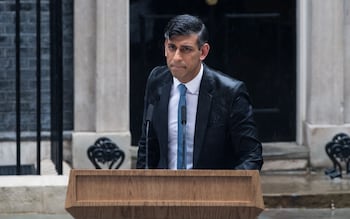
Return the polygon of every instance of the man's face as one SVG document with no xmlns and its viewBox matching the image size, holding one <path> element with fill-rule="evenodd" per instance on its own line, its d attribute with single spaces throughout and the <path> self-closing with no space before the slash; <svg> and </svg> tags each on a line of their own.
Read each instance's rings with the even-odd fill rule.
<svg viewBox="0 0 350 219">
<path fill-rule="evenodd" d="M 165 45 L 165 54 L 168 66 L 173 76 L 183 83 L 186 83 L 192 80 L 198 73 L 200 69 L 201 62 L 205 59 L 209 51 L 209 46 L 206 42 L 201 48 L 198 48 L 197 41 L 198 37 L 195 33 L 190 35 L 180 36 L 175 36 L 170 39 L 165 40 L 164 47 Z"/>
</svg>

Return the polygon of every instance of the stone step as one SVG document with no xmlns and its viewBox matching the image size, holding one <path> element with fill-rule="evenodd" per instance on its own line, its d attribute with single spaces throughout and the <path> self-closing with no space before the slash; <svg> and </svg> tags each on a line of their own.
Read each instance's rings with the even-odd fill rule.
<svg viewBox="0 0 350 219">
<path fill-rule="evenodd" d="M 290 171 L 304 171 L 308 170 L 309 166 L 309 151 L 307 147 L 298 145 L 293 142 L 280 142 L 276 143 L 263 143 L 263 150 L 264 164 L 261 172 Z"/>
<path fill-rule="evenodd" d="M 64 206 L 68 181 L 68 176 L 44 175 L 46 176 L 25 175 L 21 176 L 0 176 L 0 214 L 27 213 L 36 213 L 57 214 L 66 213 Z"/>
<path fill-rule="evenodd" d="M 266 208 L 346 208 L 350 207 L 350 176 L 345 174 L 340 178 L 331 179 L 322 172 L 304 172 L 300 171 L 299 173 L 294 172 L 290 173 L 276 174 L 267 174 L 265 173 L 261 174 L 261 179 L 264 202 Z"/>
</svg>

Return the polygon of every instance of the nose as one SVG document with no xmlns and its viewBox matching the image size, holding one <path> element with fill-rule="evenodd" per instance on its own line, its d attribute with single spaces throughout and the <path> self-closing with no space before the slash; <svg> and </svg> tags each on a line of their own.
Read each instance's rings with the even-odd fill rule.
<svg viewBox="0 0 350 219">
<path fill-rule="evenodd" d="M 173 59 L 176 60 L 181 60 L 182 59 L 181 55 L 181 51 L 178 49 L 177 49 L 174 54 Z"/>
</svg>

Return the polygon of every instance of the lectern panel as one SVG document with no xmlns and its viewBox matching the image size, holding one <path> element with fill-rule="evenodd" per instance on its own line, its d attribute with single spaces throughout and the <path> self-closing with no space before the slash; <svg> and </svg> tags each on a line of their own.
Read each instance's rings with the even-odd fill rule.
<svg viewBox="0 0 350 219">
<path fill-rule="evenodd" d="M 166 201 L 170 200 L 175 201 L 215 201 L 219 200 L 224 201 L 230 201 L 234 200 L 247 201 L 251 200 L 254 191 L 250 190 L 252 181 L 251 176 L 243 176 L 239 178 L 235 178 L 227 176 L 199 176 L 195 177 L 191 176 L 178 176 L 178 180 L 182 180 L 180 185 L 172 176 L 155 176 L 151 177 L 147 176 L 93 176 L 77 176 L 77 183 L 80 187 L 77 191 L 77 201 L 84 201 L 105 200 L 124 201 Z M 121 189 L 119 185 L 127 185 Z M 237 190 L 241 191 L 238 194 Z"/>
<path fill-rule="evenodd" d="M 82 218 L 87 219 L 92 218 L 96 219 L 103 218 L 138 219 L 142 218 L 159 219 L 163 218 L 172 219 L 189 219 L 241 218 L 245 219 L 256 218 L 264 208 L 260 184 L 259 171 L 209 170 L 93 170 L 71 170 L 70 178 L 67 192 L 66 209 L 74 217 L 78 219 Z"/>
</svg>

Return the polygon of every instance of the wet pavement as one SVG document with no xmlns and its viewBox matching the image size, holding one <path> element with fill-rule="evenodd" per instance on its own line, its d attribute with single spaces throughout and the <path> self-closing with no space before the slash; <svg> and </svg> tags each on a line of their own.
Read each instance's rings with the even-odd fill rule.
<svg viewBox="0 0 350 219">
<path fill-rule="evenodd" d="M 316 209 L 292 208 L 294 209 L 286 208 L 281 208 L 279 209 L 266 209 L 263 213 L 262 212 L 258 218 L 259 219 L 349 219 L 350 217 L 350 208 L 337 209 L 331 210 L 333 209 Z"/>
<path fill-rule="evenodd" d="M 259 215 L 258 219 L 315 219 L 313 218 L 322 219 L 350 219 L 350 208 L 328 209 L 306 209 L 300 208 L 302 209 L 290 208 L 279 208 L 277 209 L 267 209 Z M 20 215 L 22 214 L 10 215 L 0 215 L 0 219 L 74 219 L 68 214 L 45 215 L 43 214 L 26 214 Z"/>
</svg>

